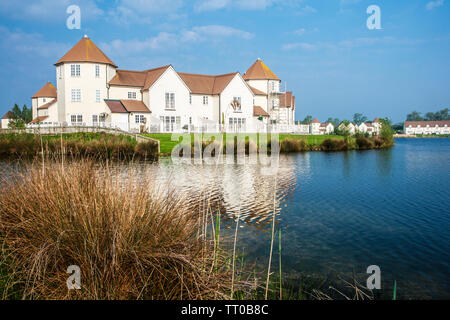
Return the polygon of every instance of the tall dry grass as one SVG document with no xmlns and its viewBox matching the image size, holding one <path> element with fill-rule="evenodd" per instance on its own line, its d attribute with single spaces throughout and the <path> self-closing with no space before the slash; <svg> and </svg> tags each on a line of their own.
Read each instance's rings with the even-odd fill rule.
<svg viewBox="0 0 450 320">
<path fill-rule="evenodd" d="M 2 259 L 7 262 L 9 270 L 9 287 L 15 285 L 21 288 L 21 298 L 27 299 L 226 299 L 230 297 L 232 277 L 227 257 L 224 252 L 216 250 L 213 239 L 207 240 L 198 236 L 200 213 L 182 196 L 173 193 L 163 192 L 153 187 L 150 179 L 132 175 L 116 175 L 107 167 L 98 168 L 98 164 L 82 161 L 63 166 L 55 163 L 47 164 L 44 171 L 40 165 L 34 165 L 0 182 L 0 236 L 2 244 Z M 78 265 L 81 270 L 81 290 L 67 290 L 66 281 L 69 276 L 66 271 L 70 265 Z M 234 290 L 241 287 L 239 283 L 234 283 Z"/>
</svg>

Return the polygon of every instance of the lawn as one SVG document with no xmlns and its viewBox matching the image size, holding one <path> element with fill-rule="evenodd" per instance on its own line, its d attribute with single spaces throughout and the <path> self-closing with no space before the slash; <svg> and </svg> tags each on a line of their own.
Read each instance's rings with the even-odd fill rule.
<svg viewBox="0 0 450 320">
<path fill-rule="evenodd" d="M 324 140 L 329 139 L 335 139 L 342 140 L 345 138 L 341 136 L 329 135 L 300 135 L 280 134 L 280 142 L 287 138 L 294 138 L 299 140 L 306 139 L 307 144 L 313 146 L 317 146 L 321 144 Z M 145 134 L 143 135 L 160 141 L 161 145 L 161 154 L 170 154 L 175 146 L 180 142 L 176 141 L 171 141 L 172 133 L 162 133 L 160 134 Z M 191 138 L 193 140 L 193 133 Z"/>
</svg>

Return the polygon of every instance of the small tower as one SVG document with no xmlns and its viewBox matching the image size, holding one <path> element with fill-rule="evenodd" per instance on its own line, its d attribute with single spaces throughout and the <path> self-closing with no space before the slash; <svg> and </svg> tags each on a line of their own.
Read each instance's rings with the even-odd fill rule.
<svg viewBox="0 0 450 320">
<path fill-rule="evenodd" d="M 38 109 L 44 105 L 45 105 L 57 99 L 57 90 L 55 86 L 50 82 L 48 82 L 37 92 L 33 95 L 32 100 L 32 118 L 34 119 L 38 117 Z"/>
</svg>

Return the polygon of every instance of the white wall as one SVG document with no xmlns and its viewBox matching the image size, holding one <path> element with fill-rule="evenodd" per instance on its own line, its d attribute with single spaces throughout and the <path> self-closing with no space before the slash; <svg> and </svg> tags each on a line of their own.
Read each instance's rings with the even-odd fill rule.
<svg viewBox="0 0 450 320">
<path fill-rule="evenodd" d="M 131 99 L 134 100 L 143 101 L 143 96 L 141 92 L 141 88 L 137 87 L 128 87 L 111 85 L 109 91 L 109 97 L 108 99 L 124 100 L 128 100 L 128 92 L 135 92 L 136 94 L 136 99 Z"/>
</svg>

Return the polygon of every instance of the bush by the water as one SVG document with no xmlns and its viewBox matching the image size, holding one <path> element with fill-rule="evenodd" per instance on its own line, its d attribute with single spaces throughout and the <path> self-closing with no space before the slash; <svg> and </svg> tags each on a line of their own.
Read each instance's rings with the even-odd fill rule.
<svg viewBox="0 0 450 320">
<path fill-rule="evenodd" d="M 305 140 L 301 139 L 289 138 L 285 138 L 285 139 L 281 141 L 280 150 L 281 153 L 287 153 L 302 152 L 307 150 L 307 144 Z"/>
<path fill-rule="evenodd" d="M 373 149 L 374 147 L 374 142 L 370 139 L 366 137 L 361 136 L 356 138 L 356 143 L 359 149 L 362 150 Z"/>
<path fill-rule="evenodd" d="M 348 150 L 348 144 L 345 140 L 331 139 L 327 139 L 323 141 L 321 145 L 321 150 L 324 151 L 343 151 Z"/>
<path fill-rule="evenodd" d="M 80 133 L 76 134 L 65 134 L 61 136 L 39 136 L 31 134 L 0 134 L 0 156 L 7 157 L 35 157 L 43 152 L 48 155 L 58 155 L 63 154 L 75 157 L 114 158 L 124 159 L 131 158 L 150 158 L 158 156 L 158 143 L 151 141 L 138 143 L 134 138 L 122 135 L 114 135 L 102 133 Z"/>
<path fill-rule="evenodd" d="M 1 258 L 7 260 L 9 278 L 2 282 L 7 284 L 2 295 L 7 298 L 12 290 L 24 299 L 220 299 L 229 297 L 232 277 L 227 256 L 215 250 L 213 243 L 201 236 L 201 214 L 186 197 L 154 188 L 151 179 L 147 180 L 138 174 L 114 175 L 106 166 L 99 170 L 97 165 L 85 161 L 64 165 L 51 164 L 43 170 L 40 164 L 25 169 L 21 172 L 0 180 L 0 222 Z M 79 266 L 81 271 L 81 290 L 68 290 L 66 283 L 68 277 L 67 268 L 73 265 Z M 236 280 L 234 287 L 236 291 L 240 288 Z"/>
</svg>

